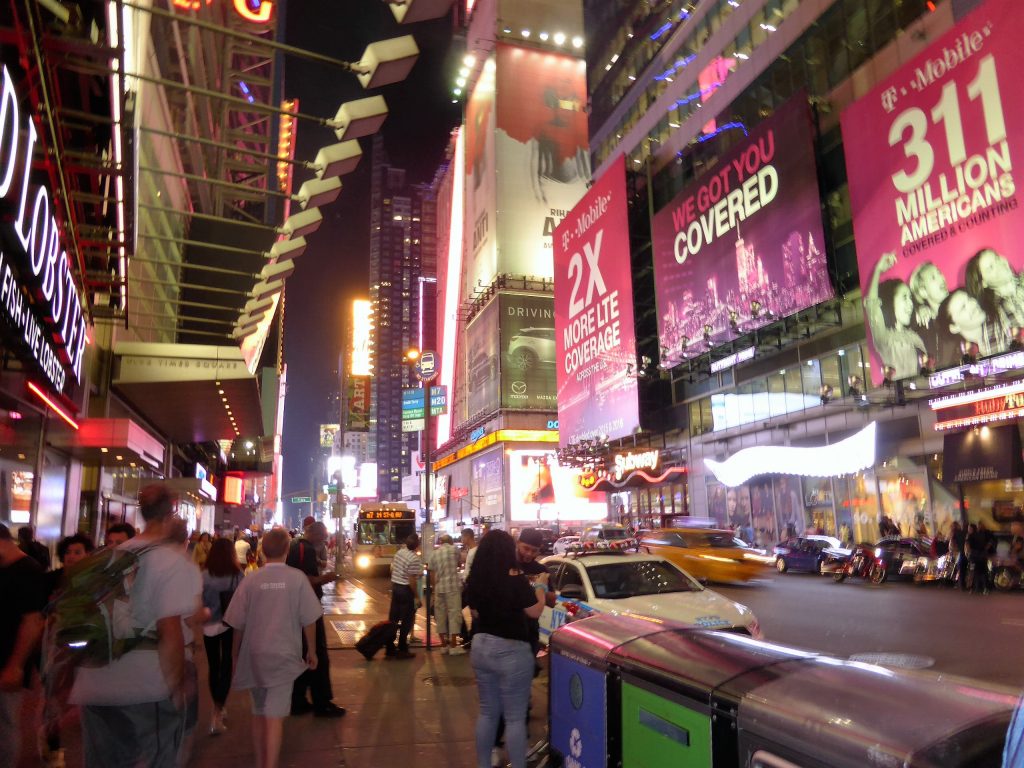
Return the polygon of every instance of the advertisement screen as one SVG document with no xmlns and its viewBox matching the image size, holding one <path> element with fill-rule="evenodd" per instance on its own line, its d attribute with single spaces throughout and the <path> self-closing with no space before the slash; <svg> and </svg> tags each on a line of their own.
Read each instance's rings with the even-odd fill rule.
<svg viewBox="0 0 1024 768">
<path fill-rule="evenodd" d="M 715 166 L 690 185 L 653 217 L 652 225 L 659 331 L 663 363 L 676 365 L 690 352 L 705 351 L 707 342 L 718 343 L 733 339 L 778 317 L 786 316 L 834 296 L 826 264 L 810 119 L 805 97 L 798 94 L 720 159 Z"/>
<path fill-rule="evenodd" d="M 465 263 L 463 290 L 463 296 L 469 296 L 481 285 L 490 285 L 497 273 L 497 254 L 495 236 L 496 183 L 495 162 L 495 65 L 492 57 L 484 63 L 483 70 L 466 106 L 464 193 L 465 205 Z"/>
<path fill-rule="evenodd" d="M 503 358 L 501 369 L 501 404 L 503 408 L 556 411 L 556 353 L 553 296 L 540 294 L 516 294 L 502 293 L 500 297 L 500 341 Z"/>
<path fill-rule="evenodd" d="M 334 445 L 340 430 L 340 424 L 321 424 L 319 429 L 320 439 L 320 444 L 321 448 L 330 448 Z"/>
<path fill-rule="evenodd" d="M 612 440 L 632 434 L 639 425 L 635 337 L 626 194 L 625 159 L 619 158 L 556 229 L 554 241 L 556 369 L 560 442 L 562 446 L 603 435 Z"/>
<path fill-rule="evenodd" d="M 500 44 L 497 48 L 497 130 L 496 134 L 498 181 L 498 272 L 548 278 L 552 276 L 552 238 L 555 227 L 586 192 L 590 174 L 589 163 L 585 61 L 571 56 Z"/>
<path fill-rule="evenodd" d="M 361 299 L 353 301 L 352 330 L 352 347 L 350 353 L 350 375 L 355 376 L 368 376 L 372 374 L 371 353 L 370 353 L 372 329 L 372 305 L 370 301 Z"/>
<path fill-rule="evenodd" d="M 499 309 L 498 302 L 492 300 L 467 325 L 466 357 L 467 361 L 466 381 L 467 403 L 467 417 L 470 418 L 497 410 L 499 403 L 499 353 L 498 344 Z"/>
<path fill-rule="evenodd" d="M 570 521 L 603 520 L 607 515 L 606 494 L 602 492 L 588 493 L 579 483 L 580 469 L 559 466 L 556 452 L 540 450 L 509 450 L 510 478 L 510 515 L 512 521 Z"/>
<path fill-rule="evenodd" d="M 1024 93 L 1014 80 L 1024 65 L 1024 52 L 1020 45 L 1020 6 L 1008 0 L 989 0 L 843 113 L 842 123 L 858 262 L 871 355 L 872 381 L 917 376 L 921 368 L 958 366 L 963 356 L 984 357 L 1008 349 L 1024 327 L 1024 253 L 1019 246 L 1024 229 L 1024 218 L 1017 197 L 1012 157 L 1024 147 Z"/>
<path fill-rule="evenodd" d="M 474 517 L 499 518 L 503 515 L 503 454 L 500 450 L 473 459 L 471 465 L 472 478 L 470 492 Z"/>
</svg>

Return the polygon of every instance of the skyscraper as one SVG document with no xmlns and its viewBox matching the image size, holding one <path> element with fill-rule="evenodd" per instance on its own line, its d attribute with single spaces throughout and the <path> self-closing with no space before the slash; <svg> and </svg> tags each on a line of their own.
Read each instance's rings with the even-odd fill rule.
<svg viewBox="0 0 1024 768">
<path fill-rule="evenodd" d="M 373 321 L 371 356 L 374 374 L 371 393 L 370 451 L 378 466 L 378 492 L 381 499 L 399 499 L 401 495 L 401 477 L 410 460 L 410 450 L 415 449 L 418 433 L 403 433 L 401 429 L 401 398 L 403 389 L 417 386 L 410 365 L 403 359 L 409 348 L 433 343 L 433 327 L 421 337 L 420 314 L 421 277 L 436 277 L 429 270 L 437 270 L 433 242 L 435 227 L 435 204 L 428 185 L 409 183 L 405 169 L 391 166 L 381 138 L 378 134 L 373 143 L 372 154 L 370 257 L 370 282 L 369 291 Z"/>
</svg>

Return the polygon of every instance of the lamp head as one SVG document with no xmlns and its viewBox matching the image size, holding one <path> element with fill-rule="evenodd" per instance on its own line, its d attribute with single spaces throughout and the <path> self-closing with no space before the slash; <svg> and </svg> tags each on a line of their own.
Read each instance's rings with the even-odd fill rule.
<svg viewBox="0 0 1024 768">
<path fill-rule="evenodd" d="M 315 158 L 313 164 L 317 178 L 322 179 L 344 175 L 355 170 L 362 156 L 362 151 L 357 141 L 349 140 L 327 146 L 320 149 Z"/>
<path fill-rule="evenodd" d="M 404 355 L 404 358 L 407 362 L 414 363 L 419 359 L 420 355 L 420 350 L 414 347 L 407 349 Z"/>
<path fill-rule="evenodd" d="M 305 210 L 292 215 L 287 218 L 279 231 L 291 238 L 295 238 L 304 237 L 317 231 L 323 222 L 323 218 L 318 208 L 314 207 L 310 207 Z"/>
<path fill-rule="evenodd" d="M 397 22 L 406 24 L 435 19 L 445 16 L 449 12 L 454 0 L 385 0 L 390 6 L 393 14 Z"/>
<path fill-rule="evenodd" d="M 294 199 L 298 201 L 303 209 L 314 207 L 321 207 L 335 201 L 340 194 L 342 184 L 339 178 L 334 177 L 316 180 L 310 180 L 303 183 Z"/>
<path fill-rule="evenodd" d="M 418 58 L 419 50 L 411 34 L 402 37 L 371 43 L 365 50 L 361 59 L 354 67 L 358 78 L 363 87 L 367 89 L 380 87 L 399 82 L 405 79 Z"/>
<path fill-rule="evenodd" d="M 341 105 L 333 120 L 327 121 L 327 125 L 335 130 L 335 134 L 339 141 L 355 140 L 376 133 L 380 128 L 388 115 L 388 108 L 383 97 L 377 95 L 361 99 L 347 102 Z"/>
<path fill-rule="evenodd" d="M 272 246 L 268 254 L 269 258 L 277 260 L 297 258 L 303 254 L 307 247 L 307 241 L 302 237 L 298 237 L 293 239 L 277 241 Z"/>
</svg>

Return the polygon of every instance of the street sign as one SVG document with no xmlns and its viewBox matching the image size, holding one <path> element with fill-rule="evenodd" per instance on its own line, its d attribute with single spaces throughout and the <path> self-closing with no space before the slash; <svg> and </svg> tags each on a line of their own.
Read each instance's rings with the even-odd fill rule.
<svg viewBox="0 0 1024 768">
<path fill-rule="evenodd" d="M 404 432 L 413 432 L 425 430 L 425 418 L 414 418 L 412 419 L 403 419 L 401 431 Z"/>
<path fill-rule="evenodd" d="M 329 494 L 336 494 L 338 489 L 337 486 L 332 484 L 327 487 L 327 490 Z"/>
<path fill-rule="evenodd" d="M 425 429 L 425 415 L 424 398 L 425 388 L 417 388 L 402 390 L 402 432 L 419 431 Z M 438 416 L 448 412 L 448 398 L 446 385 L 430 387 L 430 416 Z"/>
<path fill-rule="evenodd" d="M 291 503 L 307 504 L 312 502 L 312 498 L 308 496 L 301 496 L 297 497 L 293 497 L 290 499 Z"/>
<path fill-rule="evenodd" d="M 439 360 L 435 352 L 431 351 L 426 351 L 421 354 L 414 367 L 416 376 L 422 382 L 428 383 L 434 380 L 437 376 L 439 372 L 438 367 Z"/>
<path fill-rule="evenodd" d="M 448 401 L 447 386 L 442 385 L 440 386 L 434 386 L 430 388 L 430 399 L 431 415 L 436 416 L 448 413 Z"/>
<path fill-rule="evenodd" d="M 422 420 L 424 417 L 424 400 L 423 389 L 419 388 L 413 389 L 405 389 L 402 393 L 402 414 L 403 420 L 417 419 Z"/>
</svg>

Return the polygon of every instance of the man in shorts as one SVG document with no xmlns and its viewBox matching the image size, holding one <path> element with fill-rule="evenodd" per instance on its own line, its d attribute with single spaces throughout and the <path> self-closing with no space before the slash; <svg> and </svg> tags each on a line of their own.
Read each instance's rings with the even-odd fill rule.
<svg viewBox="0 0 1024 768">
<path fill-rule="evenodd" d="M 289 533 L 276 527 L 263 537 L 262 547 L 267 566 L 246 577 L 235 592 L 223 620 L 234 629 L 233 657 L 236 661 L 232 688 L 250 690 L 253 708 L 252 713 L 253 742 L 256 750 L 255 764 L 261 768 L 277 768 L 283 735 L 283 720 L 290 712 L 293 682 L 306 669 L 315 670 L 318 663 L 315 639 L 315 624 L 322 615 L 322 608 L 306 576 L 300 570 L 285 565 L 290 543 Z M 306 651 L 303 658 L 303 635 Z"/>
</svg>

